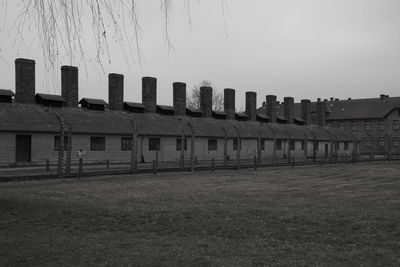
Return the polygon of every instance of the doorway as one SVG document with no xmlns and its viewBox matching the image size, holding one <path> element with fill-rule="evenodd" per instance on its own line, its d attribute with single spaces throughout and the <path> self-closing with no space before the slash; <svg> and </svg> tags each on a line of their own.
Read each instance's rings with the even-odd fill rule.
<svg viewBox="0 0 400 267">
<path fill-rule="evenodd" d="M 16 162 L 30 162 L 31 160 L 31 135 L 16 135 Z"/>
</svg>

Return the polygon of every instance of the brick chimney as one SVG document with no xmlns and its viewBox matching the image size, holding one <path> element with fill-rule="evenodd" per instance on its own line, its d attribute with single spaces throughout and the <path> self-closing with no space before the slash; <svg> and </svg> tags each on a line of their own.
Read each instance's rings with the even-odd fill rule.
<svg viewBox="0 0 400 267">
<path fill-rule="evenodd" d="M 212 87 L 209 87 L 204 86 L 200 87 L 200 108 L 203 112 L 204 117 L 212 117 Z"/>
<path fill-rule="evenodd" d="M 266 114 L 269 118 L 270 117 L 271 122 L 276 122 L 276 96 L 274 95 L 267 95 L 266 98 Z"/>
<path fill-rule="evenodd" d="M 246 111 L 245 111 L 248 116 L 248 120 L 253 121 L 257 120 L 256 119 L 256 101 L 257 96 L 256 92 L 248 91 L 245 93 L 246 97 Z"/>
<path fill-rule="evenodd" d="M 77 107 L 78 105 L 78 68 L 73 66 L 62 66 L 61 69 L 61 86 L 62 96 L 65 100 L 66 102 L 66 106 L 71 107 Z"/>
<path fill-rule="evenodd" d="M 301 117 L 304 121 L 306 126 L 307 125 L 311 125 L 311 101 L 308 99 L 302 99 L 301 102 Z"/>
<path fill-rule="evenodd" d="M 289 124 L 293 124 L 294 122 L 294 98 L 292 97 L 284 97 L 284 115 L 287 120 L 288 120 L 287 123 Z"/>
<path fill-rule="evenodd" d="M 108 75 L 108 93 L 109 109 L 114 110 L 123 110 L 124 82 L 124 77 L 122 74 L 112 73 Z"/>
<path fill-rule="evenodd" d="M 186 114 L 186 83 L 178 82 L 174 82 L 173 85 L 173 105 L 175 110 L 175 114 L 179 116 L 185 116 Z"/>
<path fill-rule="evenodd" d="M 325 105 L 325 101 L 323 102 L 319 99 L 316 104 L 317 104 L 317 125 L 324 126 L 326 125 L 325 110 L 326 106 Z"/>
<path fill-rule="evenodd" d="M 16 102 L 23 103 L 28 103 L 35 104 L 35 61 L 28 59 L 19 58 L 15 60 L 15 79 L 16 83 L 15 92 L 15 98 Z"/>
<path fill-rule="evenodd" d="M 224 112 L 226 113 L 227 117 L 227 119 L 235 119 L 235 90 L 230 88 L 225 88 L 224 91 Z"/>
<path fill-rule="evenodd" d="M 157 84 L 157 79 L 152 77 L 143 77 L 142 80 L 142 104 L 143 104 L 145 108 L 145 112 L 150 112 L 155 113 L 157 110 L 156 102 L 157 100 L 157 88 L 156 90 Z"/>
</svg>

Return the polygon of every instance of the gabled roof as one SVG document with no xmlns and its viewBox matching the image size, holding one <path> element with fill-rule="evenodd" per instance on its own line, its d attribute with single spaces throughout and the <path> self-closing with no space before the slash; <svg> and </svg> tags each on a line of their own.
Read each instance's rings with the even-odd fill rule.
<svg viewBox="0 0 400 267">
<path fill-rule="evenodd" d="M 386 97 L 382 99 L 378 98 L 356 99 L 344 100 L 322 101 L 325 104 L 326 120 L 339 120 L 364 119 L 383 118 L 394 109 L 400 109 L 400 97 Z M 301 118 L 301 103 L 294 103 L 294 109 L 295 117 Z M 283 104 L 277 105 L 277 116 L 283 116 L 284 112 Z M 311 113 L 316 113 L 316 102 L 311 102 Z M 256 110 L 258 114 L 265 114 L 265 107 L 262 107 Z"/>
<path fill-rule="evenodd" d="M 101 99 L 86 98 L 82 98 L 79 102 L 79 104 L 85 103 L 91 105 L 102 105 L 104 106 L 108 104 L 103 100 Z"/>
<path fill-rule="evenodd" d="M 11 97 L 16 95 L 10 90 L 6 89 L 0 89 L 0 96 L 7 96 Z"/>
<path fill-rule="evenodd" d="M 394 97 L 390 98 L 386 98 L 382 100 L 379 98 L 361 99 L 345 100 L 333 101 L 330 105 L 331 111 L 329 115 L 327 116 L 327 120 L 334 120 L 357 119 L 380 118 L 384 118 L 388 113 L 394 109 L 400 109 L 400 97 Z"/>
<path fill-rule="evenodd" d="M 155 113 L 131 113 L 122 111 L 108 110 L 100 112 L 78 107 L 50 108 L 39 105 L 14 103 L 8 104 L 0 103 L 0 132 L 31 132 L 60 133 L 60 123 L 56 116 L 62 116 L 67 127 L 75 134 L 118 135 L 132 135 L 135 124 L 138 135 L 147 136 L 181 136 L 183 131 L 186 136 L 190 136 L 192 126 L 196 137 L 206 137 L 225 138 L 225 132 L 228 138 L 238 137 L 238 133 L 241 138 L 273 138 L 288 139 L 303 139 L 306 135 L 309 140 L 310 136 L 314 136 L 319 140 L 329 140 L 335 135 L 338 140 L 345 138 L 351 140 L 352 134 L 341 132 L 337 134 L 334 129 L 332 134 L 327 131 L 328 127 L 310 126 L 312 127 L 272 123 L 262 123 L 253 121 L 219 120 L 211 118 L 202 118 L 165 116 Z"/>
<path fill-rule="evenodd" d="M 169 111 L 175 111 L 174 107 L 173 106 L 161 105 L 157 105 L 157 109 L 158 108 L 162 110 Z"/>
<path fill-rule="evenodd" d="M 126 106 L 132 108 L 138 108 L 143 109 L 145 108 L 143 104 L 142 103 L 132 102 L 124 102 L 124 106 Z"/>
<path fill-rule="evenodd" d="M 36 99 L 39 101 L 47 101 L 62 102 L 66 102 L 64 98 L 63 97 L 59 95 L 47 94 L 41 93 L 37 93 L 36 95 Z"/>
<path fill-rule="evenodd" d="M 234 114 L 236 115 L 236 116 L 244 118 L 248 118 L 248 115 L 246 113 L 238 112 Z"/>
</svg>

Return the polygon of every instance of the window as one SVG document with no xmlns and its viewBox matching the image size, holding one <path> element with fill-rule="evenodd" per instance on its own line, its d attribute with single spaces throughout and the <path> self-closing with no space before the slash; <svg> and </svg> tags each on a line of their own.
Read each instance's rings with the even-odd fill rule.
<svg viewBox="0 0 400 267">
<path fill-rule="evenodd" d="M 236 150 L 234 151 L 238 150 L 238 139 L 236 138 L 234 139 L 233 140 L 233 150 Z M 241 142 L 239 145 L 239 150 L 241 150 Z"/>
<path fill-rule="evenodd" d="M 182 140 L 181 138 L 177 138 L 176 141 L 176 150 L 179 151 L 181 150 Z M 186 152 L 187 148 L 187 140 L 188 139 L 184 138 L 184 149 Z"/>
<path fill-rule="evenodd" d="M 290 150 L 295 150 L 295 141 L 294 140 L 290 140 L 289 144 L 290 148 Z"/>
<path fill-rule="evenodd" d="M 369 131 L 371 129 L 371 125 L 370 121 L 365 121 L 364 129 L 367 131 Z"/>
<path fill-rule="evenodd" d="M 277 139 L 276 142 L 276 150 L 282 150 L 282 140 L 281 139 Z"/>
<path fill-rule="evenodd" d="M 265 150 L 265 139 L 261 139 L 261 149 L 262 151 Z"/>
<path fill-rule="evenodd" d="M 159 151 L 160 149 L 160 138 L 149 138 L 149 151 Z"/>
<path fill-rule="evenodd" d="M 379 123 L 379 130 L 384 130 L 385 128 L 385 121 L 384 120 L 380 120 Z"/>
<path fill-rule="evenodd" d="M 301 142 L 301 150 L 304 151 L 305 149 L 305 142 L 303 139 Z"/>
<path fill-rule="evenodd" d="M 370 146 L 371 144 L 371 138 L 369 137 L 365 137 L 364 140 L 364 145 L 366 146 Z"/>
<path fill-rule="evenodd" d="M 314 144 L 314 149 L 315 151 L 319 151 L 319 141 L 315 141 Z"/>
<path fill-rule="evenodd" d="M 90 150 L 93 151 L 104 151 L 105 149 L 105 137 L 90 137 Z"/>
<path fill-rule="evenodd" d="M 352 131 L 357 131 L 357 122 L 353 122 L 351 123 Z"/>
<path fill-rule="evenodd" d="M 339 129 L 340 131 L 344 131 L 344 124 L 345 123 L 341 122 L 339 124 Z"/>
<path fill-rule="evenodd" d="M 347 151 L 349 150 L 349 142 L 344 142 L 344 150 Z"/>
<path fill-rule="evenodd" d="M 59 151 L 60 149 L 60 136 L 54 136 L 54 151 Z M 64 150 L 68 149 L 67 148 L 68 142 L 68 136 L 64 136 Z"/>
<path fill-rule="evenodd" d="M 384 137 L 380 137 L 378 141 L 378 146 L 380 147 L 384 147 L 385 145 L 385 138 Z"/>
<path fill-rule="evenodd" d="M 399 129 L 399 121 L 397 120 L 393 120 L 393 129 L 394 131 L 398 131 Z"/>
<path fill-rule="evenodd" d="M 132 137 L 122 137 L 121 140 L 121 150 L 125 151 L 130 150 L 131 150 L 132 144 Z"/>
<path fill-rule="evenodd" d="M 399 147 L 400 145 L 400 141 L 399 137 L 394 137 L 393 140 L 393 147 Z"/>
<path fill-rule="evenodd" d="M 208 139 L 208 150 L 210 151 L 217 150 L 217 139 Z"/>
</svg>

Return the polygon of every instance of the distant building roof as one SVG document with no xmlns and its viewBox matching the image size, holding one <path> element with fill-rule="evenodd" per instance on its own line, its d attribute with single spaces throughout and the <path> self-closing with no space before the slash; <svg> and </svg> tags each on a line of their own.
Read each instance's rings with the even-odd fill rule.
<svg viewBox="0 0 400 267">
<path fill-rule="evenodd" d="M 342 120 L 378 118 L 384 118 L 388 113 L 394 109 L 400 108 L 400 97 L 393 97 L 383 96 L 385 97 L 362 99 L 351 99 L 343 100 L 335 99 L 322 102 L 325 103 L 326 120 Z M 296 119 L 301 119 L 301 103 L 294 103 L 294 111 Z M 277 115 L 282 117 L 284 114 L 283 102 L 277 106 Z M 311 113 L 316 114 L 316 102 L 311 102 Z M 256 110 L 258 114 L 265 114 L 265 107 L 262 107 Z"/>
</svg>

